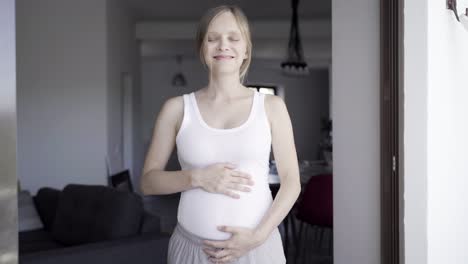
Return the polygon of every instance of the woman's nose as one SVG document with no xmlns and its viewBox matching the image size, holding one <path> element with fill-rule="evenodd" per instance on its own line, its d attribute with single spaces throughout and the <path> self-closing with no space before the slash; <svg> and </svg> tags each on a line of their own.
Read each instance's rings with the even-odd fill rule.
<svg viewBox="0 0 468 264">
<path fill-rule="evenodd" d="M 219 50 L 225 50 L 229 49 L 228 45 L 226 40 L 221 39 L 219 42 L 218 49 Z"/>
</svg>

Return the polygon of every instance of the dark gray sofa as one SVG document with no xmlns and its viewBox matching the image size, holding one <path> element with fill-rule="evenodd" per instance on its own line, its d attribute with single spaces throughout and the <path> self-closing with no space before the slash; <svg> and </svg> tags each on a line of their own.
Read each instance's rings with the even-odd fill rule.
<svg viewBox="0 0 468 264">
<path fill-rule="evenodd" d="M 62 191 L 47 187 L 41 188 L 33 198 L 35 206 L 44 226 L 42 229 L 19 232 L 19 263 L 27 264 L 84 263 L 88 264 L 95 263 L 104 264 L 109 263 L 116 264 L 122 263 L 146 264 L 166 263 L 169 235 L 160 232 L 160 222 L 158 217 L 149 213 L 144 210 L 141 197 L 134 193 L 117 190 L 106 186 L 74 184 L 69 184 Z"/>
</svg>

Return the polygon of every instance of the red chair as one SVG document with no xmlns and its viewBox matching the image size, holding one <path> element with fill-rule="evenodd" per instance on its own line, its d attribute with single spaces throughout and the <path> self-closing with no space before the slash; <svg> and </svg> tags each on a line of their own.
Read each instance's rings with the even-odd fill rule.
<svg viewBox="0 0 468 264">
<path fill-rule="evenodd" d="M 306 186 L 298 205 L 296 216 L 300 223 L 298 240 L 296 243 L 296 248 L 295 263 L 297 263 L 298 257 L 300 252 L 308 253 L 307 247 L 308 246 L 302 238 L 307 239 L 309 231 L 308 229 L 313 229 L 315 243 L 311 244 L 318 247 L 314 249 L 322 249 L 324 231 L 328 229 L 328 230 L 332 231 L 333 227 L 333 195 L 332 174 L 326 174 L 324 175 L 312 176 Z M 333 245 L 331 231 L 329 242 L 329 250 L 328 254 L 332 256 L 332 249 Z M 306 258 L 306 254 L 302 254 L 304 262 Z"/>
</svg>

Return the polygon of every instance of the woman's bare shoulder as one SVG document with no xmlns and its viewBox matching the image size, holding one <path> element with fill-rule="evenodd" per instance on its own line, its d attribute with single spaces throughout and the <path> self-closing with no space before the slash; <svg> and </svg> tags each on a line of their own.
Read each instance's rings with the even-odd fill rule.
<svg viewBox="0 0 468 264">
<path fill-rule="evenodd" d="M 168 98 L 163 104 L 161 108 L 161 118 L 167 122 L 167 124 L 174 124 L 177 131 L 180 126 L 183 117 L 184 107 L 184 102 L 183 97 L 181 94 L 180 96 L 176 96 Z"/>
<path fill-rule="evenodd" d="M 171 97 L 167 99 L 166 100 L 163 105 L 163 107 L 173 111 L 182 108 L 183 110 L 183 96 L 182 95 Z"/>
<path fill-rule="evenodd" d="M 264 102 L 265 106 L 265 110 L 271 125 L 272 120 L 271 116 L 272 117 L 280 111 L 282 111 L 286 108 L 285 103 L 282 97 L 276 95 L 266 94 L 265 93 L 265 98 Z"/>
<path fill-rule="evenodd" d="M 265 94 L 265 104 L 269 106 L 273 105 L 274 108 L 276 106 L 274 105 L 281 104 L 283 102 L 283 98 L 279 96 L 270 94 Z"/>
</svg>

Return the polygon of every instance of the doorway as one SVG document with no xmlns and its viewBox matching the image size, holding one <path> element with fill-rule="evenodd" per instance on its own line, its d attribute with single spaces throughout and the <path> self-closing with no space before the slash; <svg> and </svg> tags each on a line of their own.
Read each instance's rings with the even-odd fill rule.
<svg viewBox="0 0 468 264">
<path fill-rule="evenodd" d="M 334 97 L 340 99 L 339 101 L 334 100 L 333 109 L 335 110 L 332 110 L 338 114 L 342 112 L 340 111 L 345 111 L 346 109 L 339 107 L 335 106 L 336 104 L 343 103 L 345 98 L 343 98 L 339 95 L 337 93 L 333 93 Z M 338 155 L 335 159 L 335 166 L 337 161 L 341 160 L 345 158 L 348 160 L 343 164 L 351 164 L 349 162 L 349 157 L 354 158 L 359 162 L 360 160 L 355 157 L 350 157 L 353 155 L 346 155 L 348 154 L 352 154 L 352 152 L 344 152 L 344 154 L 342 155 Z M 339 9 L 335 10 L 338 11 L 337 15 L 346 13 L 343 11 L 344 7 L 350 7 L 345 4 L 344 3 L 344 1 L 335 1 L 334 4 L 335 5 L 339 4 L 344 4 L 344 5 L 343 9 Z M 340 261 L 340 257 L 342 256 L 346 256 L 347 251 L 342 248 L 343 247 L 338 247 L 336 253 L 337 251 L 340 255 L 337 260 Z M 391 227 L 393 228 L 391 232 L 390 233 L 386 232 L 384 233 L 386 234 L 381 236 L 383 237 L 388 235 L 392 235 L 394 242 L 395 240 L 395 236 L 394 232 L 396 232 L 395 227 Z M 3 12 L 5 12 L 10 11 L 10 18 L 12 13 L 15 11 L 10 8 L 1 8 L 1 10 L 7 10 Z M 344 128 L 343 126 L 349 123 L 348 122 L 348 121 L 344 119 L 340 119 L 340 122 L 344 122 L 342 124 L 342 128 Z M 349 137 L 343 134 L 337 134 L 339 140 L 340 137 L 345 138 L 349 138 Z M 337 85 L 342 85 L 339 83 L 337 83 L 337 79 L 333 78 L 332 77 L 333 83 L 332 85 L 336 84 Z M 345 226 L 346 224 L 347 223 L 340 222 L 336 222 L 341 226 Z M 2 133 L 2 139 L 6 139 L 11 140 L 12 137 L 4 137 Z M 343 165 L 344 166 L 339 168 L 342 172 L 347 167 Z M 4 157 L 11 157 L 11 155 L 2 155 L 2 160 L 3 158 Z M 340 245 L 340 239 L 334 241 Z M 339 92 L 340 93 L 344 91 L 339 90 L 334 90 L 335 92 Z M 393 165 L 393 160 L 392 158 L 390 164 L 392 164 L 391 169 Z M 340 47 L 336 47 L 338 51 L 340 51 Z M 10 166 L 10 168 L 13 163 L 9 161 Z M 346 192 L 347 189 L 344 188 L 340 190 L 343 190 Z M 13 125 L 12 123 L 8 123 L 8 126 Z M 14 1 L 10 1 L 9 5 L 10 4 L 15 2 Z M 336 69 L 341 70 L 338 65 Z M 15 90 L 9 86 L 7 86 L 14 90 L 10 90 L 10 92 Z M 349 146 L 348 144 L 344 144 L 343 147 L 345 146 Z M 16 180 L 12 181 L 9 182 L 14 182 L 16 185 Z M 343 201 L 342 197 L 338 202 Z M 339 75 L 334 75 L 335 77 L 339 77 Z M 2 119 L 2 126 L 3 128 L 3 123 L 4 121 Z M 381 166 L 383 166 L 384 161 L 383 160 Z M 2 189 L 4 185 L 2 180 Z M 12 212 L 12 214 L 16 214 L 16 212 Z M 3 17 L 9 17 L 9 16 L 0 16 Z M 368 125 L 369 124 L 364 124 L 364 126 Z M 342 11 L 344 12 L 342 13 L 338 13 Z M 386 163 L 389 160 L 385 160 Z M 11 29 L 10 27 L 10 32 L 12 32 Z M 353 169 L 352 165 L 350 168 Z M 339 238 L 344 238 L 342 237 L 336 237 Z M 12 23 L 8 24 L 6 25 L 12 25 L 10 24 Z M 1 96 L 3 97 L 1 98 L 7 98 L 5 97 Z M 349 98 L 347 99 L 351 98 L 353 97 L 347 97 Z M 343 99 L 343 102 L 340 100 Z M 362 160 L 360 161 L 364 163 Z M 385 226 L 384 224 L 381 226 Z M 337 126 L 340 127 L 340 125 Z M 10 7 L 12 6 L 7 6 Z M 340 72 L 342 71 L 337 71 Z M 375 142 L 375 137 L 374 140 Z M 15 148 L 10 148 L 13 149 Z M 2 202 L 4 201 L 3 199 Z M 394 254 L 396 253 L 391 253 Z"/>
</svg>

